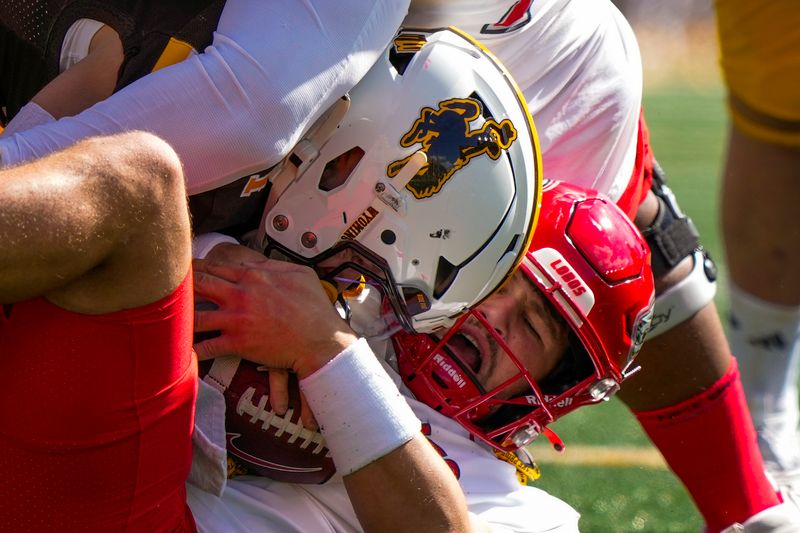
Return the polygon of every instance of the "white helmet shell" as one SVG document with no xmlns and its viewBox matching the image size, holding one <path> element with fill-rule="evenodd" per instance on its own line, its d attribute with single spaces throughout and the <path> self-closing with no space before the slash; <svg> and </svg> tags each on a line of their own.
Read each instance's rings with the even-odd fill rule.
<svg viewBox="0 0 800 533">
<path fill-rule="evenodd" d="M 499 287 L 519 263 L 530 243 L 541 195 L 539 143 L 526 104 L 512 78 L 494 56 L 461 31 L 451 28 L 437 31 L 402 30 L 375 65 L 349 95 L 350 105 L 329 113 L 327 125 L 317 126 L 284 162 L 284 183 L 272 187 L 276 194 L 266 208 L 260 231 L 262 244 L 275 246 L 291 256 L 310 262 L 334 248 L 352 241 L 383 259 L 402 302 L 392 302 L 404 326 L 422 333 L 450 325 L 453 318 L 478 304 Z M 332 132 L 319 135 L 327 127 Z"/>
</svg>

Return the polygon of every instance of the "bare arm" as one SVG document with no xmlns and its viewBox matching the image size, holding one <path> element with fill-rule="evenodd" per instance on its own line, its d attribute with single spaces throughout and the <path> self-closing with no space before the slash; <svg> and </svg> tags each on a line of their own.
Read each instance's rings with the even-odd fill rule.
<svg viewBox="0 0 800 533">
<path fill-rule="evenodd" d="M 189 264 L 189 222 L 179 162 L 167 144 L 149 134 L 133 133 L 88 140 L 45 158 L 0 172 L 0 250 L 0 302 L 14 302 L 41 294 L 67 309 L 90 313 L 102 313 L 145 304 L 163 297 L 176 287 L 186 274 Z"/>
<path fill-rule="evenodd" d="M 198 294 L 219 304 L 219 310 L 197 313 L 196 330 L 222 330 L 222 336 L 200 343 L 196 348 L 201 358 L 233 354 L 273 367 L 294 368 L 301 380 L 315 373 L 356 340 L 355 334 L 333 309 L 316 276 L 310 269 L 282 262 L 264 260 L 259 263 L 230 262 L 225 264 L 203 261 L 195 261 L 195 288 Z M 421 433 L 416 433 L 409 441 L 344 477 L 345 485 L 359 520 L 366 530 L 383 531 L 421 530 L 450 531 L 467 531 L 471 529 L 470 518 L 462 491 L 450 469 Z M 335 383 L 335 387 L 347 387 L 349 383 Z M 326 421 L 320 420 L 324 433 Z M 352 438 L 360 438 L 356 430 Z"/>
<path fill-rule="evenodd" d="M 47 111 L 55 118 L 75 115 L 96 103 L 107 98 L 112 94 L 117 82 L 117 73 L 123 60 L 122 44 L 116 31 L 107 26 L 102 26 L 92 38 L 88 56 L 58 76 L 38 92 L 31 100 Z"/>
<path fill-rule="evenodd" d="M 488 526 L 475 516 L 469 514 L 463 493 L 455 477 L 445 463 L 423 435 L 419 434 L 402 446 L 359 470 L 343 478 L 350 500 L 365 531 L 489 531 Z"/>
</svg>

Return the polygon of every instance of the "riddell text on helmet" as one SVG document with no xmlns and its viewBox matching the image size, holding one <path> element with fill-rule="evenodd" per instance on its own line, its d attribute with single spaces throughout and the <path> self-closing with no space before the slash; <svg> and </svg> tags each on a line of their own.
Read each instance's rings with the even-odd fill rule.
<svg viewBox="0 0 800 533">
<path fill-rule="evenodd" d="M 433 358 L 433 361 L 449 376 L 454 380 L 459 388 L 463 388 L 466 384 L 464 379 L 458 369 L 451 364 L 445 361 L 445 360 L 440 354 L 436 354 Z"/>
</svg>

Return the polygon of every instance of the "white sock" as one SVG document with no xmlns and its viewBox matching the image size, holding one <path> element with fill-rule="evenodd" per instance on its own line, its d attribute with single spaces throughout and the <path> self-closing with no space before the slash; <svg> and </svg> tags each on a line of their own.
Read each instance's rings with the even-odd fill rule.
<svg viewBox="0 0 800 533">
<path fill-rule="evenodd" d="M 761 437 L 777 441 L 784 441 L 782 445 L 776 442 L 773 447 L 779 448 L 771 451 L 778 456 L 772 459 L 762 445 L 765 461 L 775 460 L 779 463 L 795 462 L 792 457 L 800 459 L 797 437 L 797 430 L 800 413 L 798 405 L 798 364 L 800 360 L 800 307 L 793 307 L 776 305 L 758 298 L 734 286 L 730 286 L 730 316 L 728 336 L 733 353 L 738 360 L 743 385 L 755 426 Z"/>
</svg>

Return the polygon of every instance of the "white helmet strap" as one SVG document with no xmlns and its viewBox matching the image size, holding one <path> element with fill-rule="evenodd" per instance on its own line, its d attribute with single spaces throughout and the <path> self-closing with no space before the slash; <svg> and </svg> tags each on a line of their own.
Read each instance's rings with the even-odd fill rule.
<svg viewBox="0 0 800 533">
<path fill-rule="evenodd" d="M 271 185 L 269 195 L 262 216 L 255 243 L 262 251 L 267 243 L 265 226 L 267 213 L 272 209 L 285 190 L 292 184 L 319 155 L 319 150 L 331 137 L 347 113 L 351 102 L 349 96 L 346 95 L 339 99 L 310 127 L 308 131 L 287 156 L 277 164 L 266 176 Z"/>
</svg>

